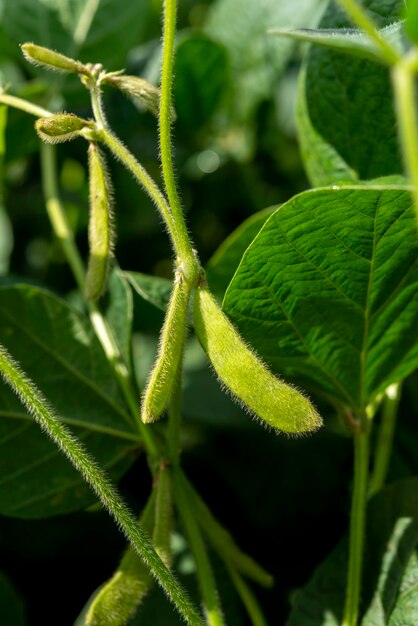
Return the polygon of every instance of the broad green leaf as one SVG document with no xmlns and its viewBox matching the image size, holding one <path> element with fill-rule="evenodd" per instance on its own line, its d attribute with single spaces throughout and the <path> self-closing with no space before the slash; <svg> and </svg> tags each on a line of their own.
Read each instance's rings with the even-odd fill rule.
<svg viewBox="0 0 418 626">
<path fill-rule="evenodd" d="M 133 461 L 138 445 L 138 437 L 111 368 L 88 322 L 54 295 L 35 287 L 21 285 L 0 288 L 0 340 L 21 365 L 50 402 L 59 417 L 70 426 L 101 465 L 116 479 L 122 475 Z M 83 508 L 95 501 L 88 487 L 62 454 L 32 420 L 19 400 L 5 384 L 0 383 L 0 510 L 2 514 L 29 518 L 46 517 L 65 513 Z"/>
<path fill-rule="evenodd" d="M 1 29 L 15 45 L 27 42 L 32 42 L 51 48 L 71 57 L 76 57 L 83 61 L 100 62 L 110 69 L 118 69 L 119 64 L 123 63 L 127 52 L 146 32 L 147 20 L 152 0 L 143 0 L 136 2 L 121 3 L 116 0 L 36 0 L 15 0 L 11 2 L 4 2 L 2 14 Z"/>
<path fill-rule="evenodd" d="M 131 362 L 131 345 L 132 331 L 133 309 L 132 293 L 130 285 L 126 277 L 119 267 L 114 267 L 109 277 L 109 302 L 106 311 L 106 318 L 114 334 L 120 348 L 126 364 L 129 366 Z"/>
<path fill-rule="evenodd" d="M 403 173 L 403 167 L 399 149 L 392 95 L 392 89 L 388 70 L 381 65 L 315 46 L 311 48 L 307 59 L 306 78 L 306 91 L 307 113 L 316 132 L 320 136 L 336 150 L 349 167 L 353 169 L 359 178 L 365 180 L 391 174 Z M 383 3 L 376 0 L 366 0 L 362 4 L 368 9 L 378 25 L 382 27 L 388 26 L 398 18 L 403 4 L 401 0 L 387 0 Z M 351 25 L 343 10 L 335 3 L 331 3 L 320 24 L 321 28 L 343 28 Z"/>
<path fill-rule="evenodd" d="M 169 301 L 172 288 L 172 283 L 170 280 L 163 278 L 144 274 L 137 272 L 123 272 L 124 275 L 131 285 L 134 290 L 145 300 L 149 302 L 159 309 L 165 311 Z"/>
<path fill-rule="evenodd" d="M 331 144 L 327 143 L 324 139 L 316 130 L 310 120 L 307 106 L 306 97 L 305 70 L 302 70 L 298 90 L 296 114 L 296 119 L 299 143 L 305 169 L 308 177 L 313 187 L 317 187 L 346 182 L 356 182 L 357 178 L 356 172 L 348 166 Z"/>
<path fill-rule="evenodd" d="M 0 571 L 0 624 L 3 626 L 25 626 L 26 622 L 22 600 L 21 599 L 13 587 L 4 573 Z"/>
<path fill-rule="evenodd" d="M 418 242 L 410 194 L 401 188 L 375 187 L 369 186 L 314 190 L 300 194 L 278 209 L 268 220 L 246 252 L 225 296 L 223 308 L 243 335 L 275 371 L 286 376 L 301 378 L 304 383 L 323 392 L 338 404 L 347 405 L 355 411 L 361 411 L 391 383 L 403 379 L 418 366 Z"/>
<path fill-rule="evenodd" d="M 368 35 L 357 29 L 343 28 L 328 28 L 287 30 L 279 28 L 269 30 L 271 35 L 282 37 L 287 37 L 296 41 L 300 41 L 322 46 L 333 50 L 376 62 L 381 63 L 385 63 L 385 58 L 382 59 L 380 50 L 376 44 L 372 41 Z M 404 52 L 405 48 L 403 41 L 404 24 L 401 20 L 380 30 L 380 35 L 398 50 L 400 54 Z"/>
<path fill-rule="evenodd" d="M 206 123 L 215 109 L 229 80 L 229 59 L 223 46 L 206 36 L 198 34 L 192 34 L 181 40 L 177 48 L 175 66 L 175 108 L 179 123 L 192 132 L 201 127 Z"/>
<path fill-rule="evenodd" d="M 415 551 L 418 541 L 418 479 L 414 477 L 393 483 L 370 502 L 366 534 L 366 554 L 363 581 L 363 616 L 361 626 L 402 626 L 416 623 L 418 595 L 416 591 L 418 576 L 418 563 Z M 340 626 L 344 599 L 348 544 L 344 539 L 334 551 L 319 567 L 309 582 L 296 596 L 292 612 L 286 626 Z"/>
<path fill-rule="evenodd" d="M 411 41 L 416 44 L 418 43 L 418 4 L 417 0 L 406 0 L 406 20 L 405 29 L 408 36 Z"/>
<path fill-rule="evenodd" d="M 237 268 L 246 249 L 252 241 L 273 211 L 277 207 L 270 207 L 255 214 L 246 220 L 230 235 L 225 240 L 211 258 L 206 266 L 207 280 L 212 291 L 217 295 L 222 297 Z"/>
</svg>

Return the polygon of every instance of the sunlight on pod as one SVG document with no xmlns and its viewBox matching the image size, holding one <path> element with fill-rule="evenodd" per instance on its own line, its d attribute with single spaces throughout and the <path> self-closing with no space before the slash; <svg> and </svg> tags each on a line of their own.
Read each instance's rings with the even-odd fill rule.
<svg viewBox="0 0 418 626">
<path fill-rule="evenodd" d="M 236 329 L 221 309 L 208 289 L 204 287 L 197 287 L 194 303 L 194 319 L 195 329 L 199 339 L 221 381 L 232 393 L 233 397 L 244 404 L 249 411 L 274 428 L 284 432 L 297 434 L 317 430 L 322 424 L 322 420 L 310 401 L 296 389 L 275 376 L 260 359 L 246 344 Z"/>
<path fill-rule="evenodd" d="M 163 413 L 168 403 L 177 375 L 177 370 L 182 358 L 187 328 L 187 318 L 190 289 L 189 285 L 185 282 L 181 273 L 177 272 L 163 327 L 161 331 L 159 349 L 156 361 L 149 377 L 142 401 L 141 418 L 144 423 L 149 423 L 157 420 Z"/>
<path fill-rule="evenodd" d="M 133 616 L 152 585 L 153 579 L 148 569 L 135 552 L 130 544 L 126 549 L 119 565 L 111 578 L 103 584 L 94 598 L 88 610 L 85 622 L 87 626 L 125 626 Z M 155 513 L 156 493 L 154 489 L 141 516 L 141 525 L 147 533 L 151 535 Z"/>
<path fill-rule="evenodd" d="M 140 77 L 121 74 L 120 72 L 107 73 L 103 78 L 103 82 L 112 86 L 118 89 L 128 96 L 140 109 L 149 111 L 157 118 L 159 114 L 160 98 L 161 93 L 159 88 L 150 83 L 146 80 Z M 176 116 L 173 106 L 171 109 L 171 121 L 175 121 Z"/>
<path fill-rule="evenodd" d="M 33 43 L 24 43 L 21 47 L 24 57 L 31 63 L 38 66 L 42 66 L 55 71 L 62 72 L 69 72 L 87 74 L 87 69 L 83 64 L 62 54 L 45 47 L 39 46 Z"/>
<path fill-rule="evenodd" d="M 112 189 L 103 154 L 95 143 L 90 142 L 88 152 L 90 203 L 88 235 L 89 241 L 89 259 L 86 277 L 85 292 L 88 299 L 97 300 L 105 290 L 114 241 L 114 235 L 112 213 Z"/>
<path fill-rule="evenodd" d="M 35 128 L 40 139 L 47 143 L 54 144 L 69 141 L 79 136 L 80 131 L 89 127 L 89 122 L 70 113 L 58 113 L 47 117 L 39 118 L 35 123 Z"/>
</svg>

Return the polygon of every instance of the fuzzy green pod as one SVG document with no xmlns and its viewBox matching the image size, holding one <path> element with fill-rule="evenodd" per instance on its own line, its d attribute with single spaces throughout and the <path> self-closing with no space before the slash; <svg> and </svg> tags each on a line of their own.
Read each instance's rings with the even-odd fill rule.
<svg viewBox="0 0 418 626">
<path fill-rule="evenodd" d="M 274 428 L 284 432 L 297 434 L 317 430 L 322 424 L 322 419 L 309 400 L 296 389 L 275 376 L 243 340 L 236 329 L 221 309 L 208 289 L 204 287 L 197 287 L 194 303 L 194 319 L 195 329 L 199 339 L 222 383 L 231 391 L 233 396 L 253 414 Z"/>
<path fill-rule="evenodd" d="M 100 589 L 90 605 L 86 618 L 86 626 L 125 626 L 133 616 L 152 584 L 153 580 L 150 572 L 135 552 L 132 546 L 128 546 L 119 565 L 113 575 Z M 141 525 L 151 535 L 155 513 L 156 493 L 154 489 L 141 517 Z"/>
<path fill-rule="evenodd" d="M 108 273 L 114 245 L 114 236 L 112 212 L 112 191 L 104 157 L 96 143 L 90 141 L 88 152 L 90 203 L 88 234 L 89 242 L 89 259 L 86 277 L 85 292 L 87 299 L 97 300 L 105 290 Z"/>
<path fill-rule="evenodd" d="M 128 75 L 118 72 L 106 73 L 101 81 L 120 90 L 132 100 L 134 104 L 141 108 L 149 111 L 157 118 L 159 114 L 160 98 L 161 94 L 160 89 L 146 80 L 140 77 Z M 176 115 L 173 107 L 171 110 L 171 118 L 174 122 Z"/>
<path fill-rule="evenodd" d="M 59 113 L 40 118 L 35 122 L 35 128 L 40 139 L 47 143 L 54 144 L 72 140 L 78 136 L 82 130 L 89 127 L 89 123 L 85 120 L 69 113 Z"/>
<path fill-rule="evenodd" d="M 48 48 L 31 43 L 24 43 L 21 47 L 23 53 L 26 59 L 31 63 L 35 65 L 39 65 L 56 71 L 62 72 L 79 73 L 86 74 L 88 69 L 80 62 Z"/>
<path fill-rule="evenodd" d="M 182 358 L 187 329 L 187 317 L 190 288 L 183 278 L 181 273 L 177 272 L 163 327 L 161 331 L 159 350 L 154 366 L 149 377 L 142 401 L 141 418 L 144 423 L 150 423 L 157 420 L 163 413 L 169 401 L 177 374 L 178 367 Z"/>
</svg>

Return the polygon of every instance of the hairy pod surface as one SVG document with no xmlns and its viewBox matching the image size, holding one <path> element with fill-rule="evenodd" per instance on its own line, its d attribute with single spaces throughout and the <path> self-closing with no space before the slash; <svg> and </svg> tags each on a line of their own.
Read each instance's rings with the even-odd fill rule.
<svg viewBox="0 0 418 626">
<path fill-rule="evenodd" d="M 232 392 L 233 396 L 255 415 L 274 428 L 284 432 L 297 434 L 317 430 L 322 424 L 322 419 L 309 400 L 296 389 L 275 376 L 243 340 L 236 329 L 221 309 L 208 289 L 204 287 L 197 287 L 194 303 L 194 320 L 196 332 L 201 343 L 222 383 Z"/>
<path fill-rule="evenodd" d="M 86 277 L 85 292 L 88 299 L 97 300 L 105 290 L 114 241 L 114 234 L 112 222 L 112 192 L 110 180 L 106 169 L 106 165 L 103 154 L 95 143 L 91 142 L 88 151 L 90 203 L 88 234 L 89 244 L 89 259 Z"/>
<path fill-rule="evenodd" d="M 149 377 L 142 401 L 141 418 L 144 423 L 149 423 L 157 420 L 163 413 L 168 403 L 177 375 L 177 370 L 182 358 L 187 329 L 187 317 L 190 288 L 183 278 L 181 273 L 177 273 L 165 319 L 161 332 L 159 349 L 156 361 Z"/>
<path fill-rule="evenodd" d="M 35 123 L 35 128 L 40 139 L 47 143 L 54 144 L 69 141 L 79 136 L 79 133 L 89 125 L 87 121 L 72 114 L 68 113 L 59 113 L 47 117 L 39 118 Z"/>
<path fill-rule="evenodd" d="M 121 561 L 113 575 L 100 589 L 90 605 L 86 618 L 86 626 L 125 626 L 133 616 L 152 584 L 153 580 L 147 568 L 135 552 L 132 546 L 127 546 Z M 151 534 L 155 512 L 156 494 L 154 489 L 149 499 L 141 518 L 141 523 L 146 533 Z"/>
<path fill-rule="evenodd" d="M 23 53 L 26 59 L 33 64 L 43 66 L 49 69 L 61 72 L 84 73 L 88 72 L 83 64 L 62 54 L 45 47 L 40 46 L 33 43 L 24 43 L 21 47 Z"/>
<path fill-rule="evenodd" d="M 126 75 L 116 72 L 111 73 L 104 75 L 103 82 L 117 88 L 133 101 L 133 103 L 142 109 L 150 112 L 158 118 L 159 112 L 161 92 L 159 88 L 141 77 Z M 171 115 L 171 120 L 175 122 L 176 114 L 172 106 Z"/>
</svg>

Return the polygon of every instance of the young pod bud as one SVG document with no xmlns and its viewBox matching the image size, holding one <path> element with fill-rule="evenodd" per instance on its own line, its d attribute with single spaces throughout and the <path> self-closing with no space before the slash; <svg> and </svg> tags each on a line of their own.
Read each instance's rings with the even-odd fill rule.
<svg viewBox="0 0 418 626">
<path fill-rule="evenodd" d="M 87 71 L 84 65 L 80 62 L 47 48 L 31 43 L 24 43 L 21 47 L 23 53 L 26 59 L 33 64 L 42 66 L 60 72 L 80 73 L 85 74 Z"/>
<path fill-rule="evenodd" d="M 79 135 L 80 131 L 89 126 L 87 121 L 72 114 L 62 113 L 58 113 L 47 117 L 39 118 L 35 123 L 35 128 L 38 135 L 44 142 L 53 144 L 60 143 L 74 139 Z"/>
<path fill-rule="evenodd" d="M 153 581 L 152 577 L 149 571 L 132 547 L 128 546 L 118 567 L 111 578 L 100 588 L 90 606 L 85 620 L 86 626 L 126 626 L 135 613 L 138 607 L 149 590 Z M 156 496 L 153 490 L 141 518 L 141 525 L 147 533 L 151 535 L 154 520 Z"/>
<path fill-rule="evenodd" d="M 114 242 L 114 237 L 112 213 L 112 192 L 110 179 L 107 173 L 104 157 L 97 144 L 90 142 L 88 152 L 90 203 L 88 235 L 89 241 L 89 259 L 86 277 L 85 292 L 88 299 L 96 300 L 101 296 L 105 289 Z"/>
<path fill-rule="evenodd" d="M 245 343 L 234 326 L 222 311 L 209 290 L 204 287 L 197 287 L 194 304 L 194 319 L 195 329 L 199 339 L 221 381 L 231 392 L 234 397 L 243 404 L 253 415 L 257 416 L 274 428 L 289 433 L 302 433 L 316 430 L 321 426 L 322 420 L 310 401 L 293 387 L 273 375 L 262 361 Z"/>
<path fill-rule="evenodd" d="M 103 82 L 112 86 L 120 90 L 132 100 L 136 106 L 143 110 L 144 109 L 149 111 L 157 118 L 159 114 L 160 98 L 160 89 L 150 83 L 144 79 L 139 77 L 121 74 L 117 72 L 104 75 Z M 176 115 L 173 107 L 171 113 L 171 118 L 174 122 Z"/>
<path fill-rule="evenodd" d="M 187 327 L 187 318 L 190 289 L 188 285 L 183 279 L 181 273 L 177 273 L 160 338 L 159 350 L 155 364 L 149 377 L 142 401 L 141 418 L 144 423 L 149 423 L 157 420 L 163 413 L 168 403 L 177 374 L 177 370 L 182 358 Z"/>
</svg>

